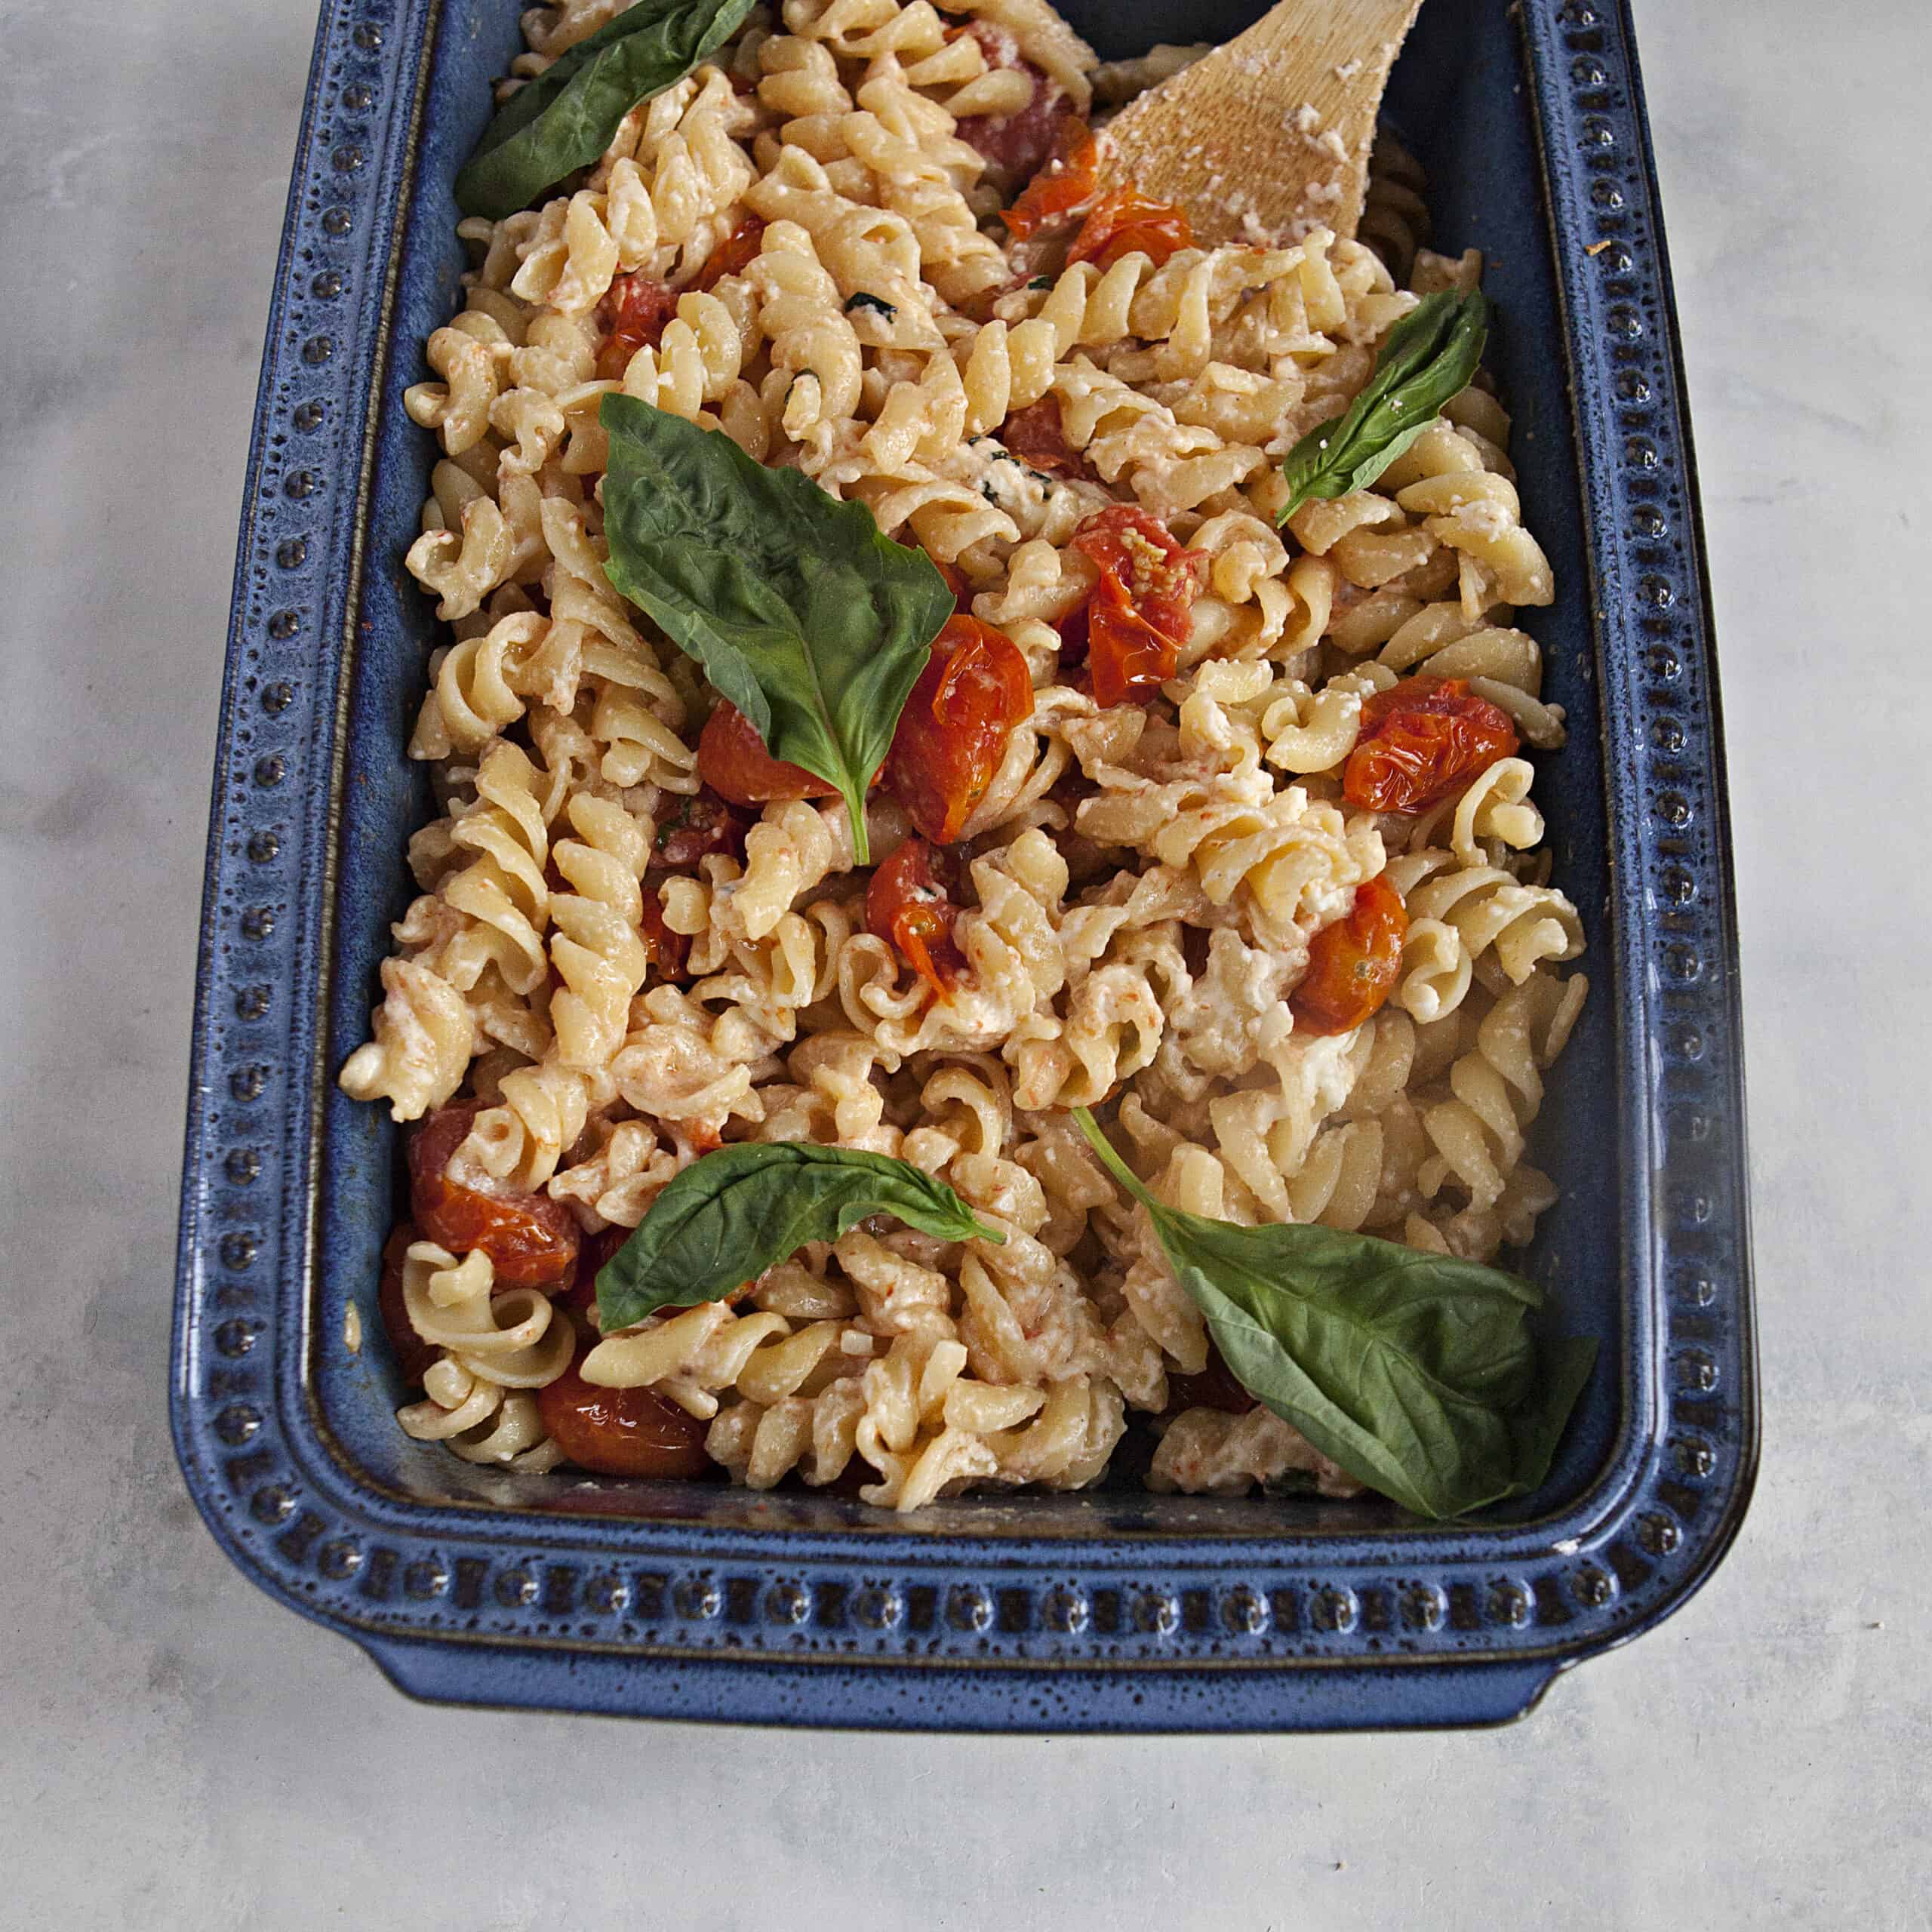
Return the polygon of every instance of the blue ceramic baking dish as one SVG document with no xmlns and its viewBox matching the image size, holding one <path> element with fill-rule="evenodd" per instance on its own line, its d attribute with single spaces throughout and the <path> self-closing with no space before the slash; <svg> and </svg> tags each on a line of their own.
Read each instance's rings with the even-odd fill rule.
<svg viewBox="0 0 1932 1932">
<path fill-rule="evenodd" d="M 247 483 L 214 786 L 186 1154 L 171 1401 L 177 1448 L 191 1491 L 223 1548 L 272 1595 L 361 1644 L 401 1687 L 437 1700 L 719 1719 L 980 1729 L 1223 1730 L 1495 1722 L 1529 1709 L 1558 1670 L 1656 1623 L 1705 1578 L 1734 1537 L 1751 1488 L 1757 1433 L 1734 917 L 1715 661 L 1666 260 L 1628 13 L 1620 0 L 1430 0 L 1395 75 L 1389 112 L 1429 170 L 1439 245 L 1481 247 L 1501 319 L 1491 354 L 1517 418 L 1522 491 L 1558 571 L 1561 601 L 1534 619 L 1574 737 L 1543 774 L 1559 875 L 1583 909 L 1594 993 L 1539 1128 L 1540 1158 L 1564 1189 L 1526 1264 L 1601 1349 L 1595 1376 L 1544 1491 L 1508 1516 L 1423 1528 L 1379 1504 L 1150 1497 L 1129 1469 L 1081 1497 L 958 1500 L 898 1522 L 835 1496 L 490 1474 L 404 1437 L 391 1420 L 401 1393 L 382 1348 L 343 1346 L 351 1310 L 375 1337 L 378 1251 L 393 1212 L 395 1133 L 377 1109 L 347 1103 L 331 1076 L 365 1028 L 389 921 L 406 900 L 404 841 L 426 801 L 402 751 L 433 634 L 429 611 L 401 568 L 432 457 L 399 400 L 458 291 L 451 186 L 518 41 L 515 0 L 329 0 L 321 23 L 279 263 Z M 1257 3 L 1088 5 L 1067 10 L 1109 54 L 1238 30 Z"/>
</svg>

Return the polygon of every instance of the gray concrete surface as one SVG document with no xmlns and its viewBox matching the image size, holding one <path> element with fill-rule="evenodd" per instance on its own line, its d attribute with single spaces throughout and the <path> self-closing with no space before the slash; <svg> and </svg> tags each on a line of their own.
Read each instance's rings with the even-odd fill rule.
<svg viewBox="0 0 1932 1932">
<path fill-rule="evenodd" d="M 1924 1283 L 1928 870 L 1922 843 L 1932 694 L 1925 603 L 1929 268 L 1923 78 L 1932 68 L 1932 17 L 1918 0 L 1820 10 L 1793 0 L 1644 0 L 1638 8 L 1683 305 L 1727 684 L 1746 969 L 1767 1429 L 1764 1474 L 1742 1543 L 1704 1594 L 1660 1632 L 1563 1681 L 1526 1725 L 1482 1735 L 1128 1741 L 790 1735 L 448 1712 L 407 1703 L 351 1647 L 278 1609 L 232 1571 L 195 1521 L 174 1470 L 162 1414 L 170 1266 L 198 878 L 231 549 L 269 281 L 312 24 L 308 0 L 223 8 L 171 0 L 4 0 L 0 74 L 0 1016 L 5 1344 L 0 1353 L 0 1925 L 55 1928 L 563 1927 L 1921 1927 L 1930 1924 L 1931 1356 Z"/>
</svg>

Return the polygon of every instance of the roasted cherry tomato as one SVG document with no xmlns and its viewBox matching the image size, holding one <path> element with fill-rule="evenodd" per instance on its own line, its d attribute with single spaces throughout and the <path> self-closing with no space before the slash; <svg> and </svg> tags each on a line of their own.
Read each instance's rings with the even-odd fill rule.
<svg viewBox="0 0 1932 1932">
<path fill-rule="evenodd" d="M 837 787 L 816 775 L 771 755 L 753 724 L 734 706 L 721 700 L 703 729 L 698 749 L 698 769 L 703 782 L 727 801 L 743 806 L 758 806 L 776 801 L 837 797 Z"/>
<path fill-rule="evenodd" d="M 998 441 L 1014 456 L 1034 469 L 1047 474 L 1075 475 L 1094 481 L 1096 475 L 1081 453 L 1072 448 L 1066 439 L 1058 398 L 1051 395 L 1008 416 L 996 432 Z"/>
<path fill-rule="evenodd" d="M 452 1180 L 445 1171 L 451 1158 L 467 1134 L 480 1106 L 474 1101 L 445 1106 L 424 1118 L 411 1134 L 408 1149 L 413 1218 L 421 1235 L 459 1256 L 479 1248 L 490 1257 L 498 1287 L 550 1287 L 569 1279 L 577 1262 L 580 1231 L 566 1204 L 545 1195 L 506 1188 L 489 1191 Z"/>
<path fill-rule="evenodd" d="M 1344 1032 L 1362 1024 L 1385 1003 L 1400 977 L 1408 917 L 1401 899 L 1386 880 L 1378 876 L 1358 886 L 1350 913 L 1318 931 L 1311 941 L 1308 971 L 1287 1001 L 1299 1029 L 1323 1035 Z"/>
<path fill-rule="evenodd" d="M 688 936 L 672 931 L 666 921 L 662 902 L 657 892 L 647 885 L 643 893 L 640 924 L 640 939 L 648 960 L 663 977 L 674 979 L 684 976 L 690 943 Z"/>
<path fill-rule="evenodd" d="M 706 259 L 691 285 L 697 291 L 709 291 L 724 277 L 742 273 L 761 253 L 761 239 L 766 225 L 762 217 L 747 214 Z"/>
<path fill-rule="evenodd" d="M 1164 1414 L 1174 1414 L 1189 1408 L 1208 1407 L 1230 1414 L 1244 1414 L 1257 1406 L 1257 1400 L 1237 1380 L 1217 1347 L 1211 1341 L 1208 1364 L 1202 1371 L 1192 1374 L 1170 1374 L 1168 1378 L 1168 1398 Z"/>
<path fill-rule="evenodd" d="M 1026 181 L 1035 174 L 1050 155 L 1057 127 L 1065 111 L 1065 96 L 1031 63 L 1021 63 L 1034 81 L 1033 97 L 1025 108 L 1004 117 L 967 116 L 958 122 L 955 133 L 984 157 L 995 186 Z"/>
<path fill-rule="evenodd" d="M 1358 741 L 1344 768 L 1343 792 L 1349 801 L 1367 810 L 1398 814 L 1415 813 L 1457 793 L 1497 760 L 1513 755 L 1518 743 L 1512 721 L 1501 708 L 1472 693 L 1466 681 L 1423 674 L 1404 679 L 1364 703 Z"/>
<path fill-rule="evenodd" d="M 955 134 L 983 155 L 996 186 L 1004 188 L 1029 179 L 1049 158 L 1058 126 L 1065 113 L 1065 97 L 1041 69 L 1021 56 L 1014 34 L 986 20 L 977 20 L 948 29 L 945 38 L 950 42 L 966 35 L 977 41 L 989 69 L 1026 72 L 1033 85 L 1026 106 L 1005 116 L 968 115 L 958 119 Z"/>
<path fill-rule="evenodd" d="M 652 868 L 678 872 L 694 872 L 702 859 L 716 852 L 743 858 L 749 821 L 740 811 L 707 788 L 681 801 L 668 813 L 658 830 L 651 860 Z"/>
<path fill-rule="evenodd" d="M 397 1223 L 383 1250 L 378 1303 L 380 1315 L 391 1350 L 408 1386 L 418 1387 L 441 1352 L 417 1334 L 408 1315 L 403 1289 L 407 1247 L 419 1237 L 415 1227 L 407 1220 Z"/>
<path fill-rule="evenodd" d="M 1063 619 L 1060 633 L 1071 656 L 1084 646 L 1097 700 L 1105 706 L 1148 700 L 1176 672 L 1179 649 L 1192 627 L 1192 607 L 1202 580 L 1204 557 L 1180 546 L 1155 517 L 1137 506 L 1115 504 L 1083 520 L 1072 537 L 1072 546 L 1100 566 L 1100 577 L 1078 624 Z"/>
<path fill-rule="evenodd" d="M 571 1463 L 591 1472 L 620 1477 L 688 1478 L 703 1474 L 709 1466 L 703 1445 L 706 1425 L 648 1389 L 608 1389 L 587 1383 L 574 1362 L 561 1376 L 537 1392 L 537 1405 L 546 1430 Z"/>
<path fill-rule="evenodd" d="M 869 931 L 888 941 L 943 999 L 958 985 L 966 973 L 966 963 L 952 937 L 959 909 L 952 857 L 921 838 L 912 838 L 897 847 L 875 870 L 866 896 L 866 922 Z"/>
<path fill-rule="evenodd" d="M 595 1305 L 597 1275 L 635 1231 L 620 1226 L 614 1226 L 582 1236 L 575 1275 L 569 1288 L 555 1299 L 587 1321 Z"/>
<path fill-rule="evenodd" d="M 1060 639 L 1059 657 L 1062 666 L 1070 669 L 1085 663 L 1089 641 L 1089 620 L 1091 597 L 1053 624 Z"/>
<path fill-rule="evenodd" d="M 1001 217 L 1014 240 L 1029 238 L 1042 227 L 1084 208 L 1098 191 L 1099 141 L 1084 121 L 1071 113 L 1063 117 L 1055 132 L 1051 157 Z"/>
<path fill-rule="evenodd" d="M 1177 644 L 1139 613 L 1118 577 L 1104 572 L 1085 609 L 1084 645 L 1097 701 L 1104 706 L 1149 700 L 1177 670 Z"/>
<path fill-rule="evenodd" d="M 1201 584 L 1206 559 L 1203 553 L 1183 548 L 1157 517 L 1136 505 L 1113 504 L 1084 518 L 1072 533 L 1072 546 L 1120 580 L 1135 606 L 1157 629 L 1180 641 L 1184 640 L 1189 625 L 1191 608 Z"/>
<path fill-rule="evenodd" d="M 1093 206 L 1068 253 L 1069 265 L 1091 260 L 1103 270 L 1111 267 L 1131 252 L 1146 253 L 1157 266 L 1194 242 L 1191 223 L 1183 208 L 1153 199 L 1130 186 L 1110 190 Z"/>
<path fill-rule="evenodd" d="M 599 309 L 609 333 L 597 356 L 596 372 L 600 379 L 620 382 L 632 356 L 641 346 L 659 346 L 666 325 L 675 314 L 678 294 L 664 283 L 635 272 L 616 276 Z"/>
<path fill-rule="evenodd" d="M 934 641 L 928 661 L 906 700 L 880 776 L 923 836 L 943 845 L 956 841 L 1000 766 L 1012 729 L 1031 712 L 1032 681 L 1024 657 L 1005 635 L 975 617 L 955 614 Z"/>
</svg>

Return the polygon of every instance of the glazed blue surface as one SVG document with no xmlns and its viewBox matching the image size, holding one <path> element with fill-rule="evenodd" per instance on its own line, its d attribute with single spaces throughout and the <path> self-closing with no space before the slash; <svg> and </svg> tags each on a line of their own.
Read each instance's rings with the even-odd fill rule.
<svg viewBox="0 0 1932 1932">
<path fill-rule="evenodd" d="M 345 1101 L 331 1076 L 365 1032 L 391 919 L 409 894 L 402 848 L 427 798 L 404 752 L 434 626 L 400 559 L 416 528 L 433 448 L 400 408 L 426 337 L 455 307 L 462 263 L 449 184 L 489 115 L 489 85 L 519 45 L 514 4 L 332 0 L 322 20 L 275 294 L 243 520 L 212 820 L 184 1184 L 172 1407 L 183 1470 L 217 1540 L 265 1589 L 359 1641 L 406 1690 L 453 1700 L 757 1721 L 981 1728 L 1231 1729 L 1495 1722 L 1527 1709 L 1558 1669 L 1654 1623 L 1700 1582 L 1735 1534 L 1755 1464 L 1756 1420 L 1732 908 L 1715 669 L 1663 245 L 1627 17 L 1600 0 L 1430 0 L 1392 82 L 1389 111 L 1429 172 L 1437 246 L 1482 248 L 1500 319 L 1490 357 L 1511 407 L 1526 511 L 1556 565 L 1559 603 L 1530 617 L 1573 738 L 1539 764 L 1558 876 L 1583 909 L 1594 992 L 1537 1130 L 1537 1155 L 1564 1188 L 1527 1260 L 1572 1329 L 1601 1338 L 1598 1366 L 1545 1490 L 1514 1512 L 1441 1528 L 1408 1524 L 1383 1504 L 1149 1497 L 1124 1452 L 1106 1489 L 1074 1497 L 961 1498 L 901 1522 L 835 1497 L 489 1472 L 402 1436 L 375 1306 L 378 1249 L 394 1214 L 395 1131 L 383 1112 Z M 1069 6 L 1108 54 L 1237 28 L 1260 8 Z M 352 1303 L 370 1343 L 352 1354 L 341 1340 Z"/>
</svg>

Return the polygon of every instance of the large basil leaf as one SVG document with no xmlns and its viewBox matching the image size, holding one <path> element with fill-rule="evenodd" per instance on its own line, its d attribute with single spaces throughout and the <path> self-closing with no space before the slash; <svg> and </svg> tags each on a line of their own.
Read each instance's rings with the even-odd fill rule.
<svg viewBox="0 0 1932 1932">
<path fill-rule="evenodd" d="M 1177 1211 L 1159 1204 L 1127 1167 L 1084 1109 L 1074 1111 L 1083 1132 L 1118 1182 L 1148 1208 L 1156 1234 L 1182 1286 L 1201 1310 L 1229 1367 L 1248 1392 L 1351 1474 L 1422 1516 L 1446 1518 L 1534 1488 L 1546 1473 L 1565 1423 L 1595 1360 L 1595 1342 L 1572 1340 L 1540 1350 L 1530 1320 L 1542 1304 L 1540 1290 L 1507 1272 L 1370 1237 L 1299 1223 L 1247 1228 Z"/>
<path fill-rule="evenodd" d="M 754 0 L 635 0 L 635 3 L 566 52 L 540 76 L 521 87 L 503 104 L 455 183 L 455 198 L 464 214 L 500 220 L 527 206 L 549 187 L 599 158 L 630 109 L 675 84 L 735 32 L 749 13 Z"/>
<path fill-rule="evenodd" d="M 1337 498 L 1374 482 L 1470 381 L 1479 364 L 1487 334 L 1487 304 L 1481 293 L 1441 291 L 1427 297 L 1390 330 L 1369 380 L 1346 412 L 1321 424 L 1297 442 L 1282 465 L 1290 497 L 1276 521 L 1284 521 L 1309 500 Z"/>
<path fill-rule="evenodd" d="M 658 1195 L 638 1229 L 597 1275 L 596 1291 L 601 1326 L 607 1334 L 632 1325 L 656 1309 L 720 1300 L 810 1241 L 835 1240 L 863 1218 L 884 1213 L 940 1239 L 1004 1241 L 1004 1235 L 980 1222 L 952 1189 L 907 1162 L 887 1156 L 802 1143 L 737 1143 L 706 1155 L 678 1174 Z"/>
<path fill-rule="evenodd" d="M 1512 1417 L 1518 1460 L 1518 1491 L 1526 1492 L 1540 1484 L 1552 1465 L 1571 1414 L 1592 1374 L 1598 1352 L 1598 1342 L 1589 1337 L 1543 1336 L 1540 1341 L 1540 1373 L 1534 1388 Z"/>
<path fill-rule="evenodd" d="M 761 466 L 723 433 L 706 431 L 626 395 L 606 395 L 599 412 L 610 440 L 603 499 L 610 577 L 750 719 L 774 757 L 798 765 L 837 786 L 848 805 L 857 860 L 869 863 L 863 808 L 866 789 L 887 754 L 903 707 L 955 602 L 932 560 L 883 536 L 863 503 L 838 502 L 798 470 Z"/>
</svg>

